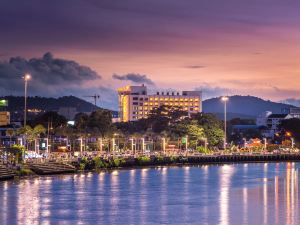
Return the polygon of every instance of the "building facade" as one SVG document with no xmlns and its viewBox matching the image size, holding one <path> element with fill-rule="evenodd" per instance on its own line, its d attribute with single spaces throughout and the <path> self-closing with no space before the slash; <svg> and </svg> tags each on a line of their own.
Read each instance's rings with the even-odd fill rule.
<svg viewBox="0 0 300 225">
<path fill-rule="evenodd" d="M 10 124 L 10 112 L 6 111 L 1 111 L 0 114 L 0 126 L 6 126 Z"/>
<path fill-rule="evenodd" d="M 261 128 L 262 128 L 262 132 L 263 136 L 269 138 L 273 138 L 276 133 L 280 131 L 280 126 L 283 120 L 294 118 L 300 119 L 300 109 L 298 108 L 291 108 L 286 111 L 287 113 L 276 114 L 269 111 L 267 111 L 259 115 L 256 120 L 256 125 Z"/>
<path fill-rule="evenodd" d="M 157 92 L 156 94 L 152 94 L 148 95 L 146 86 L 142 85 L 143 86 L 126 86 L 118 89 L 119 103 L 119 113 L 120 121 L 124 122 L 131 121 L 135 121 L 143 118 L 147 118 L 153 109 L 157 108 L 163 105 L 172 107 L 173 106 L 177 106 L 182 108 L 182 110 L 187 111 L 189 115 L 195 113 L 202 112 L 202 95 L 201 91 L 183 91 L 182 93 L 176 92 Z"/>
</svg>

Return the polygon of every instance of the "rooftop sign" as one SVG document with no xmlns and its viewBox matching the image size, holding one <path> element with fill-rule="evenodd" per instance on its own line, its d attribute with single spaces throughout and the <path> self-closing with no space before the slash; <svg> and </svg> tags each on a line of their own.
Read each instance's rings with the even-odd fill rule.
<svg viewBox="0 0 300 225">
<path fill-rule="evenodd" d="M 0 99 L 0 107 L 4 107 L 8 106 L 8 100 L 2 99 Z"/>
</svg>

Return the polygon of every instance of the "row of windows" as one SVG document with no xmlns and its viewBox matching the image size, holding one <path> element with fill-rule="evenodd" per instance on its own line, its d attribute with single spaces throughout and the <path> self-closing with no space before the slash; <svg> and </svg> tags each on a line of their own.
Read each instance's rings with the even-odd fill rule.
<svg viewBox="0 0 300 225">
<path fill-rule="evenodd" d="M 199 98 L 175 98 L 163 97 L 157 98 L 159 97 L 150 97 L 149 99 L 147 98 L 143 98 L 133 97 L 132 100 L 136 101 L 140 100 L 141 101 L 149 101 L 147 100 L 154 101 L 189 101 L 194 102 L 192 101 L 198 102 L 199 100 Z"/>
<path fill-rule="evenodd" d="M 155 102 L 145 102 L 144 104 L 145 106 L 150 105 L 150 106 L 155 105 L 155 106 L 162 105 L 178 106 L 199 106 L 199 104 L 197 103 L 187 103 L 189 102 L 182 103 L 184 102 L 177 103 L 179 102 L 172 103 L 168 103 L 168 102 L 161 104 L 163 103 Z M 132 104 L 135 105 L 139 105 L 137 104 Z"/>
<path fill-rule="evenodd" d="M 148 114 L 147 110 L 148 111 L 154 110 L 153 109 L 153 107 L 133 107 L 133 114 L 137 114 L 139 112 L 141 115 L 143 110 L 145 111 L 145 114 Z M 188 108 L 189 107 L 184 107 L 183 110 L 188 111 L 186 110 L 193 111 L 198 111 L 199 109 L 198 107 L 194 107 L 196 108 L 192 107 Z"/>
<path fill-rule="evenodd" d="M 163 105 L 170 106 L 168 105 L 173 106 L 199 106 L 199 104 L 197 103 L 186 103 L 188 102 L 182 103 L 183 102 L 179 103 L 178 102 L 172 103 L 166 103 L 168 102 L 161 104 L 163 103 L 155 102 L 146 102 L 143 104 L 144 103 L 133 102 L 133 104 L 131 105 L 138 106 L 149 106 L 147 105 L 152 106 L 156 106 Z"/>
</svg>

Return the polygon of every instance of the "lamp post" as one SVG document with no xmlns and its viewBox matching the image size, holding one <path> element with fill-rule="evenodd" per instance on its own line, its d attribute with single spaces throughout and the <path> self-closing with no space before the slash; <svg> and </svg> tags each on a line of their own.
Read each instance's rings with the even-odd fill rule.
<svg viewBox="0 0 300 225">
<path fill-rule="evenodd" d="M 28 82 L 31 78 L 31 75 L 29 74 L 25 74 L 24 78 L 23 76 L 25 84 L 24 91 L 25 91 L 24 96 L 24 127 L 26 127 L 27 117 L 27 90 Z"/>
<path fill-rule="evenodd" d="M 221 99 L 224 103 L 224 150 L 226 150 L 226 146 L 227 136 L 226 127 L 227 123 L 226 125 L 227 119 L 227 102 L 229 99 L 229 97 L 225 96 L 224 95 Z"/>
</svg>

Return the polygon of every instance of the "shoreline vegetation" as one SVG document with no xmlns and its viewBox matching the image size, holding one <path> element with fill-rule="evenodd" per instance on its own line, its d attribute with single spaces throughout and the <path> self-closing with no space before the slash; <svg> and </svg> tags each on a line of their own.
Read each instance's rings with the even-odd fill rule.
<svg viewBox="0 0 300 225">
<path fill-rule="evenodd" d="M 215 155 L 193 156 L 146 156 L 140 156 L 136 158 L 132 157 L 128 158 L 113 158 L 105 159 L 100 157 L 88 158 L 83 158 L 77 161 L 68 162 L 76 168 L 74 172 L 76 173 L 87 172 L 95 172 L 108 171 L 118 169 L 124 169 L 141 168 L 150 167 L 173 166 L 200 165 L 224 164 L 247 163 L 254 163 L 277 162 L 300 161 L 300 154 L 289 153 L 279 154 L 259 154 L 227 155 Z M 28 164 L 23 164 L 18 168 L 13 170 L 18 178 L 24 178 L 40 176 L 40 175 L 35 173 L 34 171 L 29 168 Z M 68 174 L 63 172 L 61 173 L 52 173 L 55 174 Z"/>
</svg>

